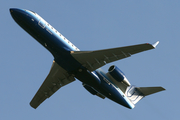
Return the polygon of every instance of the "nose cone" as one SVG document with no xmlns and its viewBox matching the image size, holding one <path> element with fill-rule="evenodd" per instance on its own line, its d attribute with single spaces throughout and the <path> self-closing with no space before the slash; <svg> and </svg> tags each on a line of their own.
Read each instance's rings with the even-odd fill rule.
<svg viewBox="0 0 180 120">
<path fill-rule="evenodd" d="M 12 17 L 18 24 L 22 22 L 25 18 L 25 10 L 16 8 L 10 8 L 9 11 L 10 9 L 10 13 Z"/>
<path fill-rule="evenodd" d="M 10 12 L 14 12 L 12 11 L 17 9 L 15 8 L 11 8 L 10 9 L 9 8 Z"/>
<path fill-rule="evenodd" d="M 17 13 L 19 10 L 20 9 L 15 8 L 11 8 L 9 9 L 11 14 Z"/>
<path fill-rule="evenodd" d="M 24 10 L 15 8 L 10 8 L 9 11 L 10 9 L 11 16 L 15 19 L 17 19 L 22 17 L 24 13 Z"/>
<path fill-rule="evenodd" d="M 10 8 L 10 12 L 12 16 L 20 14 L 22 11 L 21 9 L 14 8 Z"/>
</svg>

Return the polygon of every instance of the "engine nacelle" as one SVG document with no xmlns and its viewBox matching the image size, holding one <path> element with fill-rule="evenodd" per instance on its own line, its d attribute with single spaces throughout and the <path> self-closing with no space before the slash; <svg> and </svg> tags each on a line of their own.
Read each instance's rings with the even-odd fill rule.
<svg viewBox="0 0 180 120">
<path fill-rule="evenodd" d="M 97 93 L 97 91 L 96 91 L 91 87 L 90 86 L 83 83 L 83 87 L 93 95 L 96 95 Z"/>
<path fill-rule="evenodd" d="M 97 95 L 99 97 L 103 99 L 106 97 L 104 96 L 100 93 L 95 90 L 90 86 L 83 83 L 83 87 L 93 95 Z"/>
<path fill-rule="evenodd" d="M 130 84 L 126 77 L 125 76 L 125 75 L 119 68 L 114 65 L 113 65 L 107 70 L 110 72 L 108 72 L 112 78 L 113 77 L 116 81 L 121 82 L 122 82 L 128 86 L 130 86 Z"/>
</svg>

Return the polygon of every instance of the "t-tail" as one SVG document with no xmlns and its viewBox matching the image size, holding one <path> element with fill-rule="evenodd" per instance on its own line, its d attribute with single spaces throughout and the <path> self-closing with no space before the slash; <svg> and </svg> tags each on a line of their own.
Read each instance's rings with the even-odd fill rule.
<svg viewBox="0 0 180 120">
<path fill-rule="evenodd" d="M 127 87 L 127 88 L 125 93 L 127 97 L 134 105 L 144 97 L 149 95 L 152 94 L 165 90 L 163 87 L 140 87 L 131 86 Z"/>
</svg>

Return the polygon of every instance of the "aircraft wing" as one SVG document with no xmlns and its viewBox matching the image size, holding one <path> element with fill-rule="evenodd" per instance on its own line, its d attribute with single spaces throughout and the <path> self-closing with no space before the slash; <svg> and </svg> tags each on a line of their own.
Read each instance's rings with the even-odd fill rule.
<svg viewBox="0 0 180 120">
<path fill-rule="evenodd" d="M 54 60 L 50 71 L 48 75 L 43 83 L 37 92 L 32 100 L 31 99 L 30 105 L 34 108 L 36 109 L 42 102 L 48 98 L 53 94 L 60 88 L 65 85 L 74 81 L 75 81 L 75 79 L 72 75 L 71 77 L 63 68 L 61 68 Z"/>
<path fill-rule="evenodd" d="M 144 44 L 132 45 L 133 46 L 120 47 L 116 48 L 108 49 L 93 51 L 71 51 L 71 55 L 79 62 L 90 71 L 93 71 L 101 67 L 107 63 L 108 63 L 125 58 L 129 57 L 134 54 L 148 50 L 153 49 L 158 45 L 159 41 L 152 45 L 148 43 Z"/>
</svg>

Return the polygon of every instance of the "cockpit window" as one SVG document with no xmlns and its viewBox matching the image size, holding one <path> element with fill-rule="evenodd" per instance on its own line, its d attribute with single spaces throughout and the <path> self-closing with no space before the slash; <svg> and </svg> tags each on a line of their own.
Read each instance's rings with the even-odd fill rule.
<svg viewBox="0 0 180 120">
<path fill-rule="evenodd" d="M 30 12 L 36 14 L 35 12 L 30 10 L 25 10 Z"/>
</svg>

